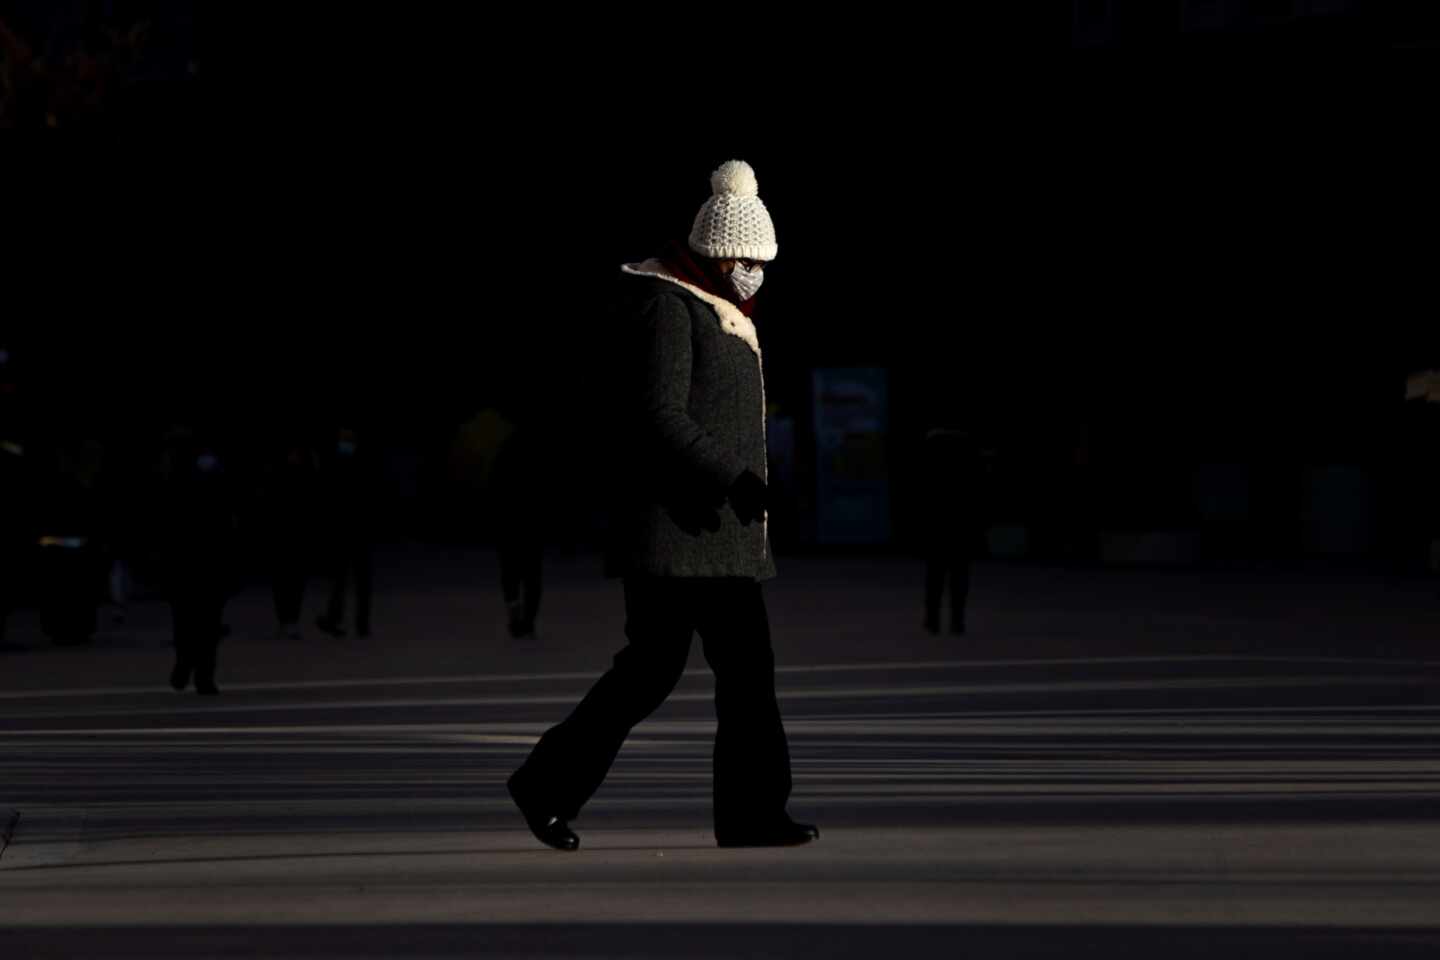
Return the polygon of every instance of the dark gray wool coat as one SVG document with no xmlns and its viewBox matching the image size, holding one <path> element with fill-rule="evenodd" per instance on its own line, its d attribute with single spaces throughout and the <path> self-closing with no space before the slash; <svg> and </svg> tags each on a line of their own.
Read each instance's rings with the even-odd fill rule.
<svg viewBox="0 0 1440 960">
<path fill-rule="evenodd" d="M 624 293 L 618 317 L 617 398 L 622 441 L 629 446 L 625 461 L 636 465 L 636 471 L 623 470 L 621 511 L 612 527 L 607 569 L 612 576 L 644 575 L 668 577 L 735 577 L 762 580 L 776 575 L 764 520 L 742 524 L 725 496 L 729 487 L 746 468 L 767 481 L 764 389 L 760 350 L 753 323 L 731 303 L 668 276 L 658 260 L 624 267 Z"/>
</svg>

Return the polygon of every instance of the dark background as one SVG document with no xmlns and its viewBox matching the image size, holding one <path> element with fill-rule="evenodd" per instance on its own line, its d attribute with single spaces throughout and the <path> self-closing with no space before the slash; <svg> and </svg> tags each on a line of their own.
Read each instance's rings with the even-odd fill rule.
<svg viewBox="0 0 1440 960">
<path fill-rule="evenodd" d="M 1366 562 L 1416 565 L 1435 514 L 1423 482 L 1435 459 L 1434 411 L 1403 403 L 1404 375 L 1440 362 L 1424 284 L 1429 264 L 1428 65 L 1419 62 L 1432 25 L 1398 5 L 1349 4 L 1331 17 L 1276 17 L 1249 9 L 1223 29 L 1187 33 L 1120 3 L 1101 17 L 1066 3 L 950 21 L 759 23 L 739 35 L 676 23 L 671 33 L 604 18 L 555 26 L 380 4 L 374 13 L 207 20 L 189 42 L 212 57 L 173 122 L 84 141 L 9 139 L 4 321 L 25 418 L 40 436 L 97 433 L 137 444 L 177 421 L 208 423 L 251 450 L 277 434 L 360 420 L 427 463 L 444 454 L 457 425 L 487 405 L 543 427 L 552 442 L 557 527 L 589 513 L 607 463 L 593 392 L 616 267 L 686 233 L 718 163 L 739 156 L 754 164 L 782 243 L 758 312 L 771 400 L 807 427 L 811 370 L 826 366 L 884 366 L 892 373 L 891 461 L 897 541 L 911 542 L 925 522 L 912 506 L 919 436 L 942 420 L 974 430 L 1006 463 L 1006 513 L 1025 523 L 1055 511 L 1081 436 L 1086 437 L 1105 526 L 1141 530 L 1191 525 L 1193 471 L 1205 463 L 1249 464 L 1257 488 L 1250 554 L 1298 559 L 1299 476 L 1307 465 L 1358 464 L 1383 492 L 1383 534 Z"/>
</svg>

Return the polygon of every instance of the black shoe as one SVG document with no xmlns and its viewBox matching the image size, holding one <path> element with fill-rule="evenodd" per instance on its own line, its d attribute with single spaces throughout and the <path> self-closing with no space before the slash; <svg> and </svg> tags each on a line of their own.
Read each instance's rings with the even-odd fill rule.
<svg viewBox="0 0 1440 960">
<path fill-rule="evenodd" d="M 567 851 L 576 851 L 580 844 L 579 838 L 564 821 L 556 817 L 527 816 L 526 821 L 533 835 L 544 844 L 558 850 Z"/>
<path fill-rule="evenodd" d="M 935 635 L 940 634 L 940 626 L 938 620 L 926 618 L 923 623 L 923 627 L 928 634 Z"/>
<path fill-rule="evenodd" d="M 962 623 L 960 624 L 952 624 L 950 631 L 950 635 L 958 637 L 966 635 L 966 626 Z"/>
<path fill-rule="evenodd" d="M 750 829 L 735 833 L 717 833 L 717 843 L 720 848 L 753 847 L 795 846 L 809 843 L 819 838 L 819 830 L 815 825 L 792 822 L 788 819 L 772 827 L 757 829 Z"/>
<path fill-rule="evenodd" d="M 171 672 L 169 679 L 170 686 L 177 692 L 183 691 L 188 685 L 192 669 L 191 665 L 177 662 Z"/>
<path fill-rule="evenodd" d="M 315 623 L 316 627 L 324 633 L 336 638 L 342 638 L 346 636 L 346 632 L 342 625 L 326 616 L 321 616 L 316 619 Z"/>
<path fill-rule="evenodd" d="M 218 695 L 220 691 L 213 681 L 201 681 L 197 680 L 196 685 L 196 693 L 203 696 L 213 696 Z"/>
<path fill-rule="evenodd" d="M 558 850 L 569 851 L 577 850 L 580 844 L 580 839 L 560 817 L 536 813 L 520 801 L 513 786 L 507 782 L 507 789 L 526 821 L 527 825 L 534 836 L 544 844 Z"/>
</svg>

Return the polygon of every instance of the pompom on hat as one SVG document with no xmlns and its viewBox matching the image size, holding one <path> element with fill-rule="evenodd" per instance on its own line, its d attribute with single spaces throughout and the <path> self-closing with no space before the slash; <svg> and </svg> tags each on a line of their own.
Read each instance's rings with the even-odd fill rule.
<svg viewBox="0 0 1440 960">
<path fill-rule="evenodd" d="M 765 261 L 773 260 L 777 256 L 778 248 L 773 223 L 767 209 L 758 194 L 758 182 L 753 168 L 742 160 L 731 160 L 720 166 L 711 176 L 713 195 L 697 214 L 689 240 L 689 246 L 694 252 L 711 259 L 749 259 Z"/>
</svg>

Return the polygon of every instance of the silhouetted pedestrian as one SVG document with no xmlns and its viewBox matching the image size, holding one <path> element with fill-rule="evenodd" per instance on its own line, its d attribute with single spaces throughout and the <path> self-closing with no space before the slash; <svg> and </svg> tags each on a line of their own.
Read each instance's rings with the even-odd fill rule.
<svg viewBox="0 0 1440 960">
<path fill-rule="evenodd" d="M 698 631 L 716 680 L 717 731 L 714 754 L 714 830 L 720 846 L 771 846 L 807 843 L 819 836 L 814 826 L 792 822 L 785 809 L 791 787 L 789 751 L 775 694 L 774 661 L 761 583 L 776 573 L 768 545 L 764 391 L 757 334 L 749 315 L 766 265 L 778 253 L 773 228 L 749 165 L 732 160 L 712 176 L 714 194 L 697 216 L 688 245 L 676 245 L 660 258 L 625 267 L 624 307 L 609 325 L 619 356 L 610 373 L 623 390 L 618 422 L 604 425 L 618 440 L 607 470 L 619 477 L 625 501 L 613 560 L 624 581 L 627 645 L 567 719 L 547 732 L 508 782 L 509 790 L 535 836 L 548 846 L 574 851 L 580 842 L 568 825 L 601 783 L 630 730 L 665 701 L 684 670 L 693 634 Z"/>
<path fill-rule="evenodd" d="M 506 439 L 498 454 L 490 480 L 490 499 L 494 517 L 503 596 L 507 607 L 509 633 L 514 638 L 533 638 L 543 586 L 543 537 L 545 476 L 534 428 L 522 425 Z"/>
<path fill-rule="evenodd" d="M 947 580 L 950 588 L 950 634 L 961 637 L 966 631 L 966 614 L 971 578 L 971 566 L 980 532 L 980 463 L 972 438 L 963 431 L 937 427 L 925 435 L 923 464 L 925 493 L 925 595 L 924 628 L 933 635 L 941 632 L 941 610 Z"/>
<path fill-rule="evenodd" d="M 338 637 L 346 635 L 345 612 L 348 583 L 353 575 L 355 582 L 355 627 L 358 637 L 370 635 L 373 582 L 373 502 L 371 453 L 357 429 L 343 428 L 338 431 L 334 445 L 321 459 L 321 512 L 324 518 L 325 552 L 332 583 L 327 611 L 315 621 L 323 632 Z"/>
<path fill-rule="evenodd" d="M 234 495 L 227 467 L 214 444 L 204 440 L 187 449 L 183 447 L 173 463 L 168 492 L 167 567 L 176 656 L 169 683 L 178 691 L 185 689 L 193 676 L 196 693 L 209 696 L 219 693 L 215 680 L 218 645 L 224 634 L 223 611 L 235 585 L 237 520 Z"/>
</svg>

